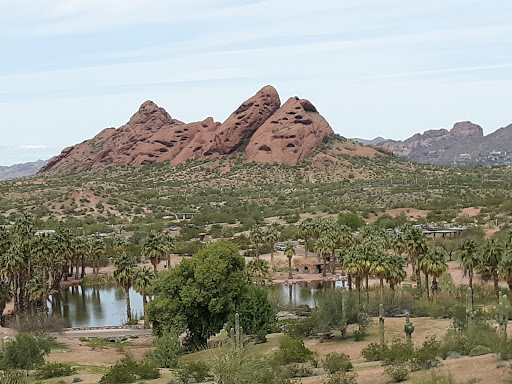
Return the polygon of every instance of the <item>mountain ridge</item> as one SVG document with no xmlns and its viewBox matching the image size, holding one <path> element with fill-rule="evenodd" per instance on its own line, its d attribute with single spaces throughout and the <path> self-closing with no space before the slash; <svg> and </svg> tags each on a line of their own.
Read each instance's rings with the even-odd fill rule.
<svg viewBox="0 0 512 384">
<path fill-rule="evenodd" d="M 8 180 L 32 175 L 38 172 L 40 168 L 41 168 L 47 164 L 48 160 L 40 160 L 31 162 L 15 164 L 10 166 L 0 166 L 0 180 Z"/>
</svg>

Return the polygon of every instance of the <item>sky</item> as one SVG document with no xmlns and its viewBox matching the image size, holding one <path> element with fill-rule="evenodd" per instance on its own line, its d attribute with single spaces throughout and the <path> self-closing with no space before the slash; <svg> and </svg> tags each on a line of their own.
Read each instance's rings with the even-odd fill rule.
<svg viewBox="0 0 512 384">
<path fill-rule="evenodd" d="M 482 126 L 486 134 L 511 123 L 512 57 L 512 1 L 503 0 L 218 0 L 0 0 L 0 165 L 45 159 L 57 154 L 64 148 L 92 137 L 106 127 L 117 127 L 125 123 L 144 101 L 150 99 L 166 109 L 172 117 L 187 122 L 202 120 L 209 115 L 221 122 L 245 100 L 269 83 L 276 87 L 283 102 L 292 95 L 310 99 L 336 132 L 346 137 L 403 139 L 428 129 L 451 128 L 456 121 L 470 120 Z"/>
</svg>

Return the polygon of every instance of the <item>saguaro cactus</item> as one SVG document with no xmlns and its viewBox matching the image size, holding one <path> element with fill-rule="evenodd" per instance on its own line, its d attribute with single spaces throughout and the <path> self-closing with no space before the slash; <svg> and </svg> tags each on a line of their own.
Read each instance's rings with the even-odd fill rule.
<svg viewBox="0 0 512 384">
<path fill-rule="evenodd" d="M 385 338 L 384 317 L 384 313 L 383 304 L 380 304 L 379 307 L 379 327 L 380 341 L 380 345 L 383 346 L 384 346 L 385 342 Z"/>
<path fill-rule="evenodd" d="M 235 327 L 230 329 L 230 334 L 232 342 L 236 349 L 241 349 L 243 344 L 242 336 L 243 332 L 243 328 L 240 325 L 239 319 L 239 315 L 237 312 L 235 315 Z"/>
<path fill-rule="evenodd" d="M 502 295 L 504 296 L 500 296 L 499 300 L 498 313 L 498 320 L 500 332 L 502 336 L 506 339 L 507 337 L 508 312 L 508 300 L 506 295 Z"/>
<path fill-rule="evenodd" d="M 341 319 L 341 327 L 340 329 L 342 338 L 343 337 L 345 337 L 347 329 L 348 320 L 347 313 L 347 293 L 344 289 L 342 292 L 342 298 Z"/>
<path fill-rule="evenodd" d="M 408 313 L 406 316 L 406 322 L 404 326 L 404 331 L 406 335 L 406 338 L 408 342 L 411 342 L 412 338 L 412 334 L 414 331 L 414 326 L 412 322 L 410 322 L 410 318 Z"/>
</svg>

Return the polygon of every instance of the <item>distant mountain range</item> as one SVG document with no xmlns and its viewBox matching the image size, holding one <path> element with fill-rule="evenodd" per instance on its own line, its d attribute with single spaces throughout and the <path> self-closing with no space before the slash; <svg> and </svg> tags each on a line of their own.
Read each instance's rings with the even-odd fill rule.
<svg viewBox="0 0 512 384">
<path fill-rule="evenodd" d="M 388 140 L 382 137 L 379 136 L 373 139 L 352 138 L 349 140 L 352 140 L 360 143 L 366 145 L 377 145 L 382 142 Z"/>
<path fill-rule="evenodd" d="M 416 162 L 443 165 L 512 165 L 512 124 L 499 129 L 492 133 L 484 136 L 483 130 L 480 126 L 469 121 L 457 122 L 451 130 L 444 129 L 430 130 L 426 131 L 422 134 L 418 133 L 403 141 L 378 138 L 372 140 L 352 139 L 363 143 L 387 148 L 396 155 L 408 160 Z"/>
<path fill-rule="evenodd" d="M 11 165 L 13 166 L 0 166 L 0 180 L 5 180 L 28 176 L 32 175 L 38 172 L 40 168 L 46 165 L 48 161 L 46 160 L 36 160 L 38 161 Z"/>
</svg>

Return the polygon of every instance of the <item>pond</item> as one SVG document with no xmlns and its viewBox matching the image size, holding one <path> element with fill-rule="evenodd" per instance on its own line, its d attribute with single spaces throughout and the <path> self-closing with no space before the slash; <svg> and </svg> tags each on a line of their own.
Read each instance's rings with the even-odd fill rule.
<svg viewBox="0 0 512 384">
<path fill-rule="evenodd" d="M 79 286 L 70 287 L 50 296 L 48 306 L 52 313 L 62 316 L 65 320 L 68 327 L 90 327 L 113 326 L 121 325 L 126 322 L 126 305 L 124 289 L 118 286 L 89 286 L 85 287 Z M 142 296 L 136 292 L 130 289 L 130 295 L 132 314 L 139 316 L 143 315 Z"/>
<path fill-rule="evenodd" d="M 68 327 L 90 327 L 113 326 L 121 325 L 126 322 L 126 311 L 125 292 L 121 287 L 114 285 L 110 286 L 72 286 L 50 296 L 48 306 L 52 313 L 62 316 L 65 320 Z M 313 309 L 316 305 L 316 293 L 329 288 L 342 287 L 342 281 L 317 281 L 315 282 L 300 282 L 293 284 L 278 284 L 267 287 L 270 299 L 277 303 L 279 309 L 307 305 Z M 139 316 L 143 315 L 142 297 L 134 291 L 130 290 L 132 314 Z"/>
<path fill-rule="evenodd" d="M 270 299 L 277 303 L 279 309 L 306 305 L 313 309 L 317 304 L 316 297 L 317 293 L 327 289 L 331 289 L 339 287 L 343 287 L 346 281 L 321 281 L 288 283 L 278 284 L 268 287 Z"/>
</svg>

